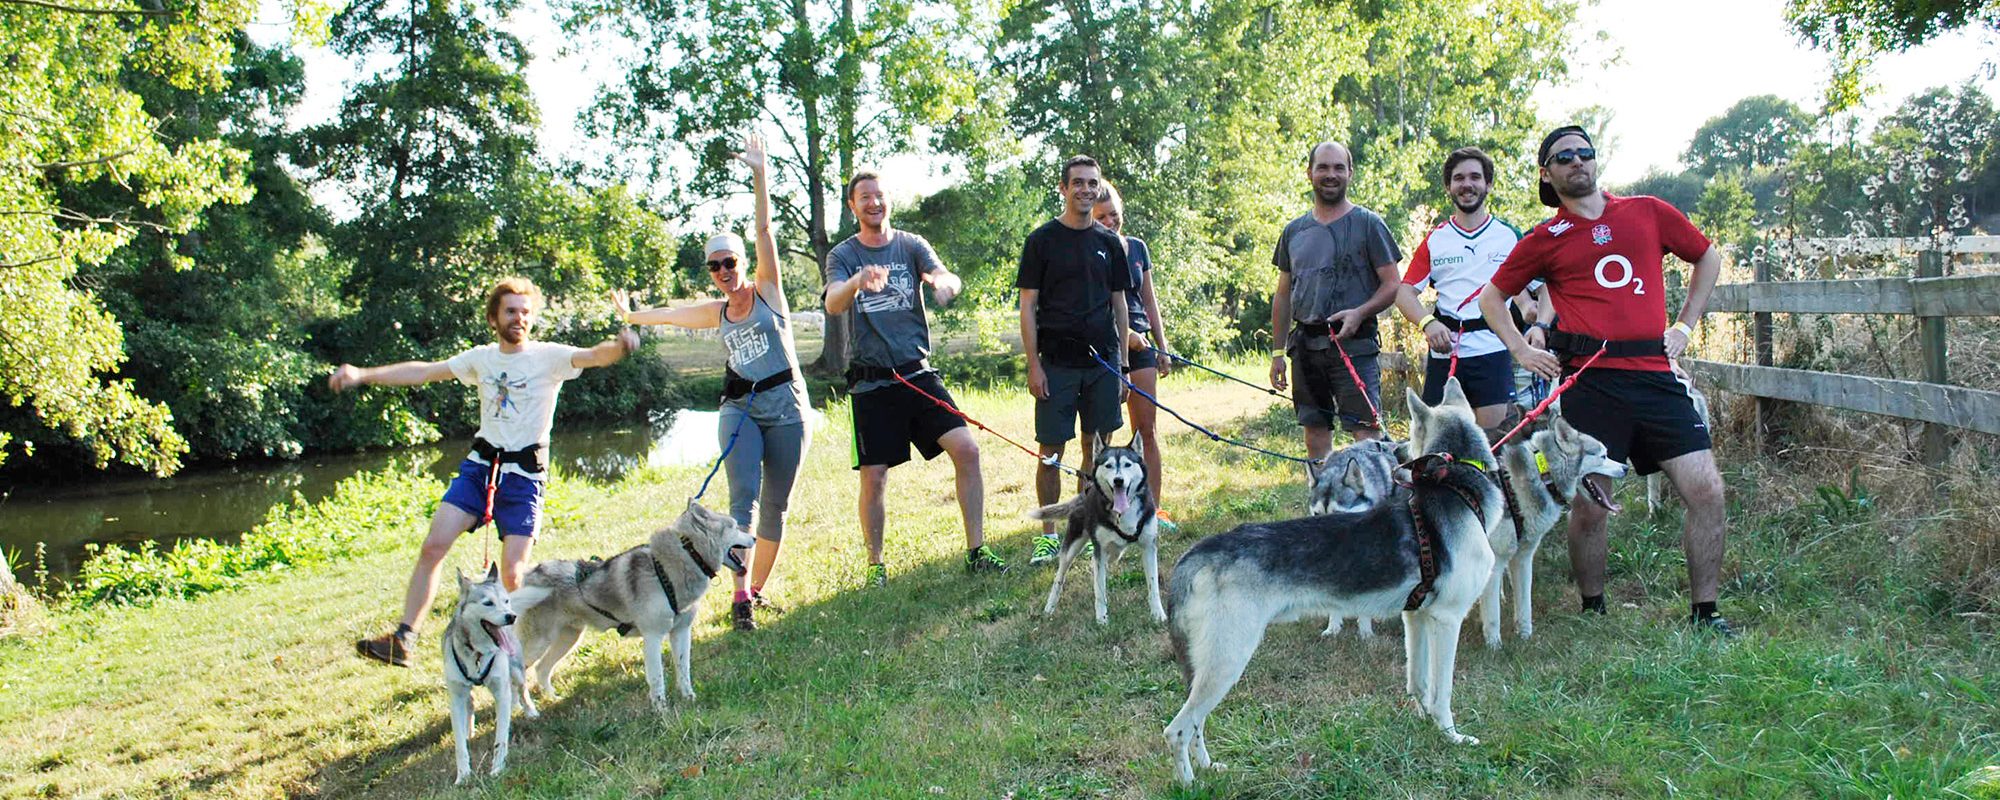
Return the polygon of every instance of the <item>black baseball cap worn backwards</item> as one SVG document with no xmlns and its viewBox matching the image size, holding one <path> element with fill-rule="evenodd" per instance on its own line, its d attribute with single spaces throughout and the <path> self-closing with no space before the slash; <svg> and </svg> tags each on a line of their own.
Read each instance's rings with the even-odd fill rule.
<svg viewBox="0 0 2000 800">
<path fill-rule="evenodd" d="M 1583 138 L 1587 144 L 1594 144 L 1588 134 L 1581 126 L 1567 125 L 1555 129 L 1547 134 L 1541 141 L 1538 151 L 1537 167 L 1546 167 L 1550 155 L 1550 151 L 1555 142 L 1567 136 L 1573 135 Z M 1560 200 L 1550 183 L 1545 180 L 1539 180 L 1539 199 L 1542 204 L 1549 207 L 1560 207 Z"/>
</svg>

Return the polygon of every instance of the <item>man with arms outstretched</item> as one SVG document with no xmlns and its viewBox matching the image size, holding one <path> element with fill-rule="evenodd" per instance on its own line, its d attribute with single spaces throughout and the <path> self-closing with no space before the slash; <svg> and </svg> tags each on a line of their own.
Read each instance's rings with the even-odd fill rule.
<svg viewBox="0 0 2000 800">
<path fill-rule="evenodd" d="M 407 587 L 402 619 L 394 632 L 356 642 L 361 656 L 405 667 L 419 621 L 434 600 L 441 564 L 460 535 L 493 521 L 502 543 L 499 567 L 507 590 L 517 589 L 539 525 L 549 442 L 560 384 L 581 374 L 583 369 L 614 364 L 639 346 L 638 337 L 628 329 L 590 349 L 531 340 L 531 330 L 543 298 L 538 288 L 525 278 L 501 279 L 486 293 L 485 318 L 497 341 L 461 352 L 444 362 L 413 361 L 375 367 L 340 366 L 328 379 L 335 392 L 363 385 L 406 386 L 455 379 L 479 390 L 480 424 L 472 446 L 434 514 Z"/>
</svg>

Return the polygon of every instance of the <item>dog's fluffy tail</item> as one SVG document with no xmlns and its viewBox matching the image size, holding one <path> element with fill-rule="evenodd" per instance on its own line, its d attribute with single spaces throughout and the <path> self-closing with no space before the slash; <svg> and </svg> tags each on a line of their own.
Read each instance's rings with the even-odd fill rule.
<svg viewBox="0 0 2000 800">
<path fill-rule="evenodd" d="M 1026 515 L 1030 520 L 1042 520 L 1065 519 L 1082 506 L 1089 493 L 1081 493 L 1062 503 L 1040 507 L 1029 511 Z"/>
<path fill-rule="evenodd" d="M 522 586 L 509 594 L 509 600 L 517 614 L 523 613 L 537 606 L 554 594 L 554 587 L 549 585 L 524 582 Z"/>
</svg>

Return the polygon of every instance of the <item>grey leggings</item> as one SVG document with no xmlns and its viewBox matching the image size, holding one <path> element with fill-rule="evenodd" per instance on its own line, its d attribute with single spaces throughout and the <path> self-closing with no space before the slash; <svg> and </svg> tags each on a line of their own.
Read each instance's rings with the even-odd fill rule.
<svg viewBox="0 0 2000 800">
<path fill-rule="evenodd" d="M 749 528 L 756 511 L 756 537 L 775 542 L 783 540 L 783 524 L 794 482 L 803 459 L 806 443 L 802 421 L 764 427 L 749 419 L 741 425 L 740 433 L 724 464 L 730 488 L 730 514 L 739 524 Z M 718 438 L 724 448 L 745 412 L 726 405 L 719 414 Z"/>
</svg>

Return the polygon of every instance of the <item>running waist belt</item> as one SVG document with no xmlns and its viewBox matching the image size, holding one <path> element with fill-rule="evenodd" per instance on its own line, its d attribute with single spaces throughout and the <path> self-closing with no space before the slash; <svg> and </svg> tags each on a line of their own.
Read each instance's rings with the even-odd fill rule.
<svg viewBox="0 0 2000 800">
<path fill-rule="evenodd" d="M 1466 319 L 1461 319 L 1449 316 L 1434 305 L 1433 310 L 1433 318 L 1438 322 L 1454 332 L 1465 333 L 1490 330 L 1489 325 L 1483 317 L 1477 317 Z"/>
<path fill-rule="evenodd" d="M 475 437 L 472 444 L 472 451 L 490 464 L 496 465 L 507 464 L 516 464 L 531 473 L 538 474 L 546 470 L 545 453 L 541 443 L 517 450 L 502 450 L 480 437 Z"/>
<path fill-rule="evenodd" d="M 789 368 L 754 382 L 740 376 L 731 369 L 726 367 L 723 395 L 725 400 L 732 400 L 746 395 L 752 392 L 762 393 L 770 389 L 784 384 L 793 380 L 793 371 Z"/>
<path fill-rule="evenodd" d="M 856 364 L 850 364 L 844 375 L 850 387 L 864 381 L 893 381 L 899 376 L 907 377 L 931 369 L 926 359 L 922 358 L 900 364 L 893 368 Z"/>
<path fill-rule="evenodd" d="M 1044 360 L 1059 366 L 1072 367 L 1092 367 L 1096 365 L 1092 346 L 1081 338 L 1059 334 L 1045 334 L 1038 338 L 1038 350 Z"/>
<path fill-rule="evenodd" d="M 1309 338 L 1324 337 L 1330 337 L 1332 333 L 1332 328 L 1330 324 L 1325 322 L 1309 323 L 1303 322 L 1295 322 L 1295 328 Z M 1377 320 L 1370 316 L 1350 338 L 1355 339 L 1374 338 L 1377 332 Z"/>
<path fill-rule="evenodd" d="M 1604 356 L 1614 358 L 1627 357 L 1664 356 L 1664 343 L 1662 338 L 1622 340 L 1607 340 L 1551 329 L 1547 336 L 1548 348 L 1564 355 L 1586 357 L 1596 353 L 1602 348 Z"/>
</svg>

